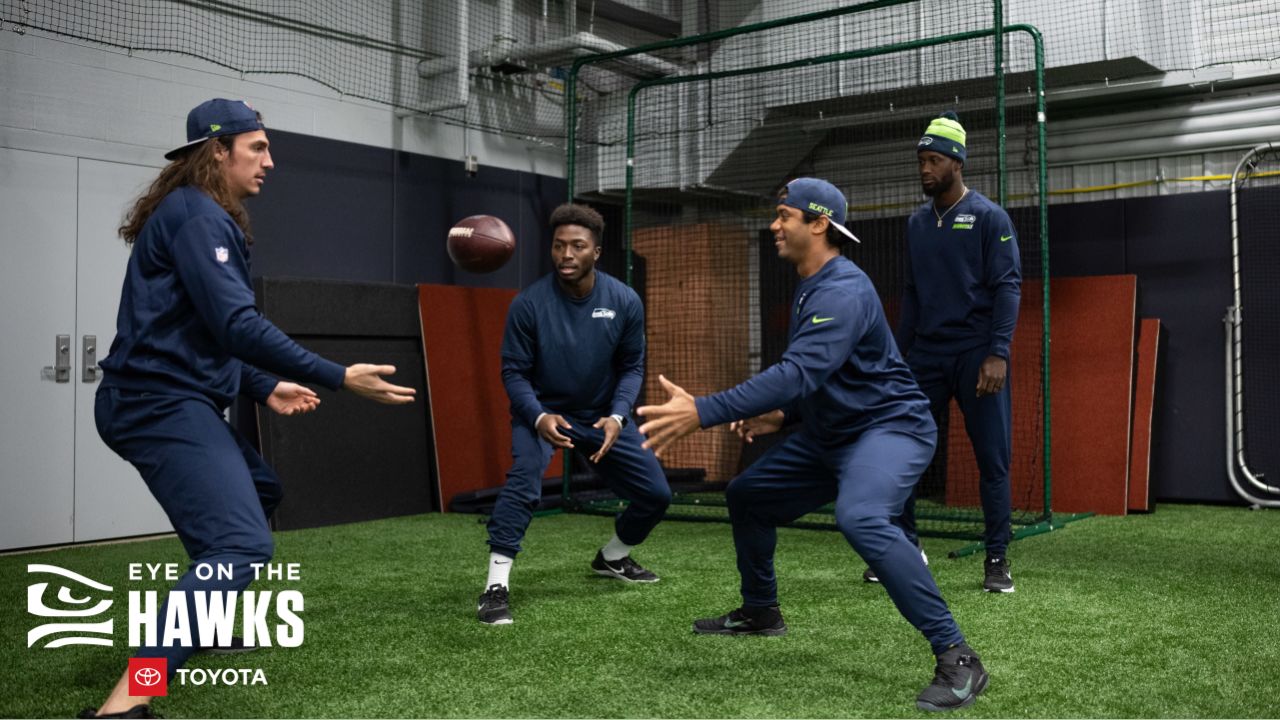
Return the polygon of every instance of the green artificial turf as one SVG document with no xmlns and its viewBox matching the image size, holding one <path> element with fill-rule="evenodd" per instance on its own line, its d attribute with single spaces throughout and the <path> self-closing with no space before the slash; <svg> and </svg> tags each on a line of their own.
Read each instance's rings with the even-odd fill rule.
<svg viewBox="0 0 1280 720">
<path fill-rule="evenodd" d="M 933 661 L 925 641 L 897 614 L 881 587 L 860 582 L 863 564 L 835 532 L 783 529 L 777 557 L 782 608 L 791 632 L 784 638 L 693 636 L 691 620 L 732 610 L 739 598 L 729 526 L 715 523 L 663 523 L 634 555 L 663 578 L 657 585 L 633 586 L 591 575 L 587 564 L 612 531 L 608 517 L 557 515 L 535 519 L 512 575 L 513 626 L 484 627 L 475 620 L 475 602 L 485 580 L 485 531 L 475 516 L 437 514 L 278 534 L 276 560 L 302 564 L 301 583 L 266 582 L 254 589 L 302 589 L 307 640 L 298 648 L 272 648 L 245 655 L 194 658 L 188 667 L 263 669 L 268 686 L 174 686 L 155 706 L 169 717 L 865 717 L 918 716 L 913 697 L 931 678 Z M 1233 508 L 1165 505 L 1152 515 L 1091 519 L 1013 544 L 1010 555 L 1017 593 L 995 596 L 979 591 L 982 556 L 946 560 L 955 541 L 925 540 L 935 576 L 958 621 L 991 674 L 991 685 L 965 717 L 1260 717 L 1278 714 L 1276 673 L 1280 665 L 1280 565 L 1274 556 L 1280 513 Z M 0 677 L 0 716 L 63 717 L 100 702 L 125 666 L 127 610 L 122 589 L 165 588 L 165 583 L 127 583 L 124 569 L 129 562 L 186 562 L 178 541 L 166 539 L 0 557 L 4 662 Z M 28 562 L 59 565 L 115 586 L 116 647 L 26 648 L 26 631 L 39 623 L 25 612 Z"/>
</svg>

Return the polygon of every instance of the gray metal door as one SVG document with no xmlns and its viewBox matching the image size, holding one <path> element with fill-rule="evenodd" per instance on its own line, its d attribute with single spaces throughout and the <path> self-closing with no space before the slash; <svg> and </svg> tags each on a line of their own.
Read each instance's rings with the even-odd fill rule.
<svg viewBox="0 0 1280 720">
<path fill-rule="evenodd" d="M 172 531 L 169 521 L 134 468 L 106 447 L 97 433 L 94 418 L 94 398 L 100 374 L 93 372 L 96 360 L 105 357 L 115 335 L 116 317 L 122 282 L 130 250 L 116 233 L 128 206 L 157 174 L 157 168 L 80 159 L 78 181 L 76 284 L 76 328 L 74 337 L 75 445 L 74 540 L 78 542 Z"/>
<path fill-rule="evenodd" d="M 0 318 L 0 498 L 0 549 L 70 542 L 73 538 L 73 502 L 76 380 L 72 365 L 76 319 L 76 158 L 0 148 Z"/>
</svg>

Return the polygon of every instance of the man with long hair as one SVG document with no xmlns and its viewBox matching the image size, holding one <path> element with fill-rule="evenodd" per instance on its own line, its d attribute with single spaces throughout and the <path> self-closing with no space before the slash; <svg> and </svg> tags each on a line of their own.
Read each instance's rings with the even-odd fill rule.
<svg viewBox="0 0 1280 720">
<path fill-rule="evenodd" d="M 243 102 L 216 98 L 197 106 L 187 117 L 187 143 L 165 155 L 171 161 L 128 213 L 119 233 L 132 248 L 120 301 L 116 338 L 101 365 L 105 375 L 96 396 L 95 417 L 99 434 L 111 449 L 134 465 L 171 521 L 193 563 L 169 599 L 187 604 L 187 617 L 195 618 L 194 594 L 228 597 L 245 589 L 253 578 L 252 564 L 268 563 L 275 547 L 267 521 L 283 496 L 279 479 L 247 441 L 224 420 L 223 413 L 240 392 L 284 416 L 310 412 L 321 403 L 315 392 L 300 384 L 278 379 L 268 372 L 336 390 L 343 388 L 387 405 L 413 402 L 415 390 L 385 382 L 393 366 L 357 364 L 345 368 L 302 348 L 258 312 L 250 282 L 248 248 L 252 238 L 242 200 L 257 195 L 273 163 L 260 114 Z M 150 697 L 130 695 L 127 671 L 100 708 L 83 710 L 81 717 L 151 717 Z M 170 679 L 197 648 L 166 645 L 163 640 L 138 648 L 137 658 L 165 658 Z M 231 567 L 230 579 L 216 569 Z M 168 600 L 156 617 L 167 616 Z M 201 564 L 215 571 L 198 574 Z"/>
</svg>

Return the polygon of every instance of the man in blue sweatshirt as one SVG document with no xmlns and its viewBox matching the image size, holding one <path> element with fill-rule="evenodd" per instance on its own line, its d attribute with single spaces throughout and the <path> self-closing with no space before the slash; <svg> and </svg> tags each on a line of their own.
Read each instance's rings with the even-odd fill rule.
<svg viewBox="0 0 1280 720">
<path fill-rule="evenodd" d="M 631 549 L 642 542 L 662 518 L 672 496 L 664 472 L 629 418 L 643 379 L 645 343 L 643 305 L 634 291 L 618 280 L 596 269 L 604 223 L 599 213 L 584 205 L 564 204 L 551 213 L 552 257 L 556 270 L 525 289 L 511 302 L 502 349 L 502 373 L 512 413 L 512 465 L 488 525 L 490 554 L 486 587 L 478 602 L 477 616 L 485 624 L 503 625 L 513 623 L 509 608 L 509 573 L 542 492 L 542 477 L 556 448 L 575 448 L 589 454 L 605 481 L 630 504 L 615 520 L 615 534 L 590 563 L 594 573 L 632 583 L 657 583 L 658 577 L 630 558 Z"/>
<path fill-rule="evenodd" d="M 986 556 L 982 588 L 988 592 L 1010 593 L 1015 591 L 1006 554 L 1011 535 L 1011 392 L 1008 381 L 1010 344 L 1017 321 L 1020 299 L 1021 271 L 1016 232 L 1006 211 L 963 183 L 962 171 L 966 155 L 966 133 L 955 114 L 948 112 L 932 121 L 916 147 L 922 189 L 930 199 L 909 217 L 907 229 L 908 263 L 898 342 L 922 391 L 927 395 L 935 418 L 948 411 L 950 399 L 956 397 L 979 466 L 981 502 L 984 516 Z M 915 543 L 914 495 L 896 522 Z M 873 568 L 863 573 L 866 581 L 879 581 Z"/>
<path fill-rule="evenodd" d="M 967 644 L 914 544 L 892 522 L 932 458 L 937 432 L 927 404 L 897 348 L 868 275 L 839 253 L 842 245 L 854 236 L 843 226 L 847 205 L 842 193 L 826 181 L 804 177 L 790 182 L 780 195 L 772 228 L 779 257 L 795 265 L 800 277 L 790 318 L 788 348 L 779 362 L 732 389 L 696 399 L 660 375 L 672 398 L 664 405 L 638 408 L 644 422 L 640 429 L 658 456 L 673 442 L 694 431 L 728 422 L 747 440 L 797 422 L 801 428 L 765 454 L 731 482 L 726 491 L 741 582 L 742 606 L 722 616 L 694 621 L 694 633 L 730 635 L 784 635 L 787 629 L 779 609 L 773 561 L 778 528 L 834 500 L 836 525 L 860 556 L 879 574 L 895 606 L 928 640 L 936 657 L 935 678 L 917 697 L 917 707 L 933 712 L 971 705 L 989 679 L 976 653 Z"/>
<path fill-rule="evenodd" d="M 116 338 L 101 365 L 105 373 L 94 402 L 98 433 L 111 449 L 135 466 L 170 520 L 193 563 L 172 590 L 184 592 L 187 618 L 197 618 L 196 597 L 242 592 L 253 578 L 252 564 L 269 562 L 275 549 L 267 520 L 283 497 L 280 480 L 247 441 L 222 416 L 236 395 L 243 393 L 284 416 L 313 411 L 321 401 L 311 389 L 269 374 L 346 390 L 387 405 L 413 402 L 415 390 L 386 383 L 381 376 L 395 372 L 392 366 L 361 364 L 343 367 L 302 348 L 258 313 L 250 282 L 248 217 L 241 201 L 257 194 L 273 164 L 260 114 L 240 100 L 213 99 L 194 108 L 187 117 L 187 143 L 165 155 L 171 161 L 128 213 L 119 233 L 132 248 L 121 295 Z M 152 717 L 149 695 L 130 695 L 127 671 L 101 707 L 84 709 L 79 717 Z M 197 648 L 160 641 L 137 649 L 137 658 L 164 658 L 170 679 Z M 229 579 L 216 569 L 231 567 Z M 211 570 L 202 580 L 198 565 Z M 166 618 L 168 601 L 156 617 Z"/>
</svg>

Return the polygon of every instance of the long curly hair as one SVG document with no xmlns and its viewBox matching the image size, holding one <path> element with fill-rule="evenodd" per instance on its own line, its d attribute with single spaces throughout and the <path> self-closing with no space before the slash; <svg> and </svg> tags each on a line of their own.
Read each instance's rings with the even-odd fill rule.
<svg viewBox="0 0 1280 720">
<path fill-rule="evenodd" d="M 160 202 L 173 190 L 188 185 L 198 188 L 212 197 L 216 203 L 226 211 L 244 234 L 248 245 L 253 243 L 248 214 L 240 200 L 231 193 L 225 182 L 221 163 L 214 152 L 219 144 L 229 153 L 233 152 L 235 135 L 217 137 L 186 150 L 163 168 L 158 176 L 124 216 L 123 223 L 118 229 L 119 236 L 130 246 L 134 243 Z"/>
</svg>

